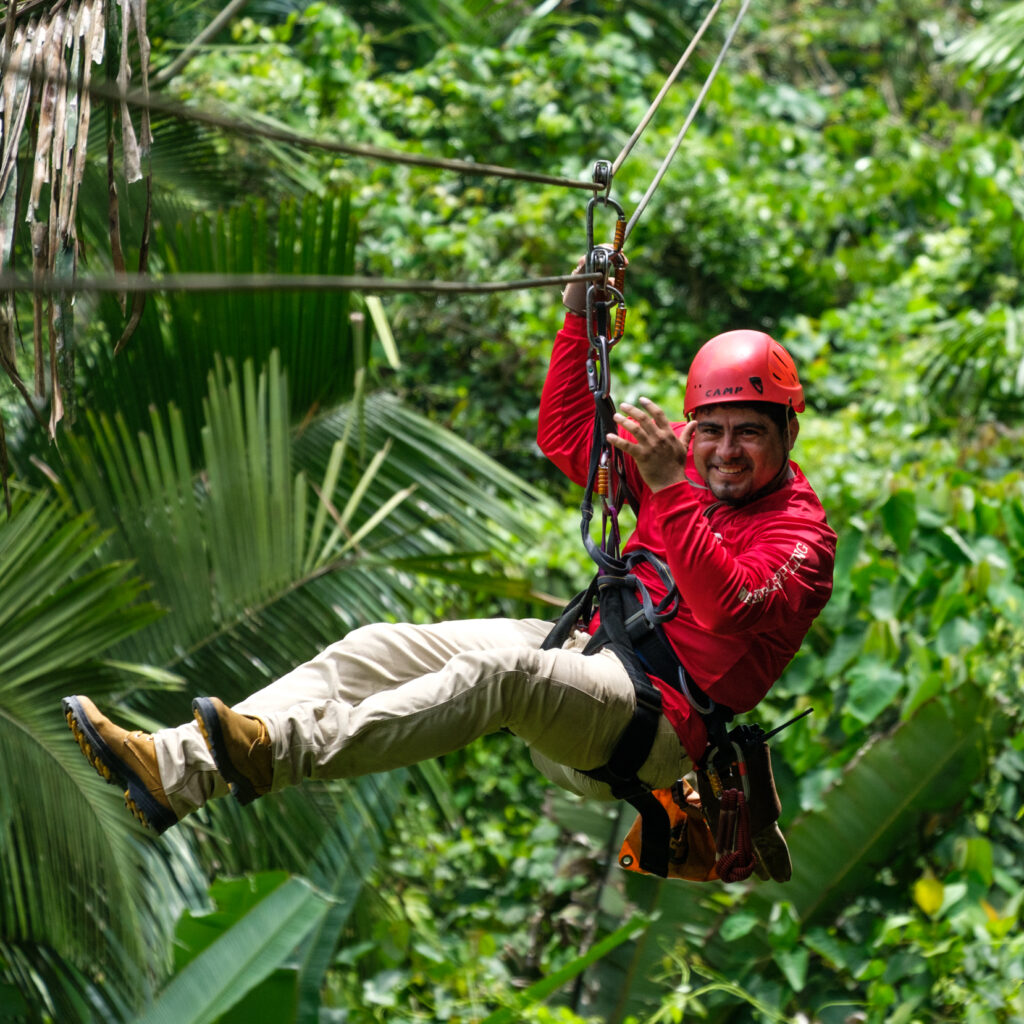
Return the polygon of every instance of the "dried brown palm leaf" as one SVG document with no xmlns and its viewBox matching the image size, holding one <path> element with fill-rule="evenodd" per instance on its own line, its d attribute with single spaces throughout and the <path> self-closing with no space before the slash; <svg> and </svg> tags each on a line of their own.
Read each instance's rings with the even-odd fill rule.
<svg viewBox="0 0 1024 1024">
<path fill-rule="evenodd" d="M 116 80 L 123 97 L 133 78 L 132 56 L 137 52 L 142 96 L 149 96 L 149 43 L 146 34 L 146 0 L 33 0 L 7 6 L 0 43 L 0 271 L 18 261 L 17 242 L 19 221 L 27 221 L 32 252 L 21 259 L 32 264 L 33 277 L 75 281 L 79 252 L 76 227 L 79 193 L 85 170 L 93 99 L 92 68 L 116 60 Z M 72 289 L 65 293 L 51 290 L 31 294 L 34 369 L 33 384 L 37 396 L 50 395 L 49 431 L 54 436 L 62 416 L 74 417 L 74 347 Z M 126 101 L 111 100 L 120 119 L 121 171 L 129 183 L 141 179 L 152 140 L 148 109 L 142 109 L 137 133 Z M 126 270 L 121 244 L 114 157 L 110 152 L 111 180 L 111 251 L 115 272 Z M 13 381 L 18 375 L 13 346 L 6 346 L 0 365 Z M 117 348 L 122 347 L 136 327 L 142 309 L 136 301 Z M 148 263 L 149 201 L 140 246 L 140 270 Z M 114 32 L 118 54 L 108 53 L 107 19 L 117 18 L 117 6 L 121 13 Z"/>
</svg>

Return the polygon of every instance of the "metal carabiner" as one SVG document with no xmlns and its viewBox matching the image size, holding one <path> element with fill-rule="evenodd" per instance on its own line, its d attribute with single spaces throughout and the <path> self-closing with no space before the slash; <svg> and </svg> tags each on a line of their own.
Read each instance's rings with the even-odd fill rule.
<svg viewBox="0 0 1024 1024">
<path fill-rule="evenodd" d="M 613 246 L 617 251 L 621 249 L 621 242 L 618 238 L 626 223 L 624 209 L 619 203 L 608 196 L 598 196 L 591 197 L 587 205 L 586 214 L 586 227 L 588 251 L 593 250 L 595 246 L 594 239 L 594 210 L 597 205 L 610 206 L 615 210 L 618 216 L 615 236 L 618 241 L 617 245 Z M 622 224 L 621 230 L 617 225 Z"/>
<path fill-rule="evenodd" d="M 603 334 L 598 334 L 590 339 L 591 349 L 587 361 L 588 386 L 592 394 L 599 398 L 608 398 L 610 394 L 610 370 L 608 354 L 610 350 L 609 339 Z"/>
</svg>

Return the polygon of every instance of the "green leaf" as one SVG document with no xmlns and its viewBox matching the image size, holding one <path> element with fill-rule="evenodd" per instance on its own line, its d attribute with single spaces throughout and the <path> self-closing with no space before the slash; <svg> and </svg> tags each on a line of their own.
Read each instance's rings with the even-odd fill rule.
<svg viewBox="0 0 1024 1024">
<path fill-rule="evenodd" d="M 286 871 L 256 873 L 242 878 L 214 879 L 209 890 L 209 896 L 214 904 L 214 910 L 184 911 L 175 929 L 175 967 L 180 969 L 193 960 L 232 927 L 272 892 L 288 880 Z"/>
<path fill-rule="evenodd" d="M 965 685 L 950 695 L 923 705 L 916 715 L 887 734 L 872 741 L 825 795 L 823 808 L 800 819 L 786 831 L 794 865 L 793 879 L 784 885 L 772 883 L 760 887 L 753 893 L 754 906 L 785 898 L 791 902 L 803 922 L 818 920 L 828 908 L 837 905 L 869 878 L 929 808 L 953 806 L 969 788 L 984 761 L 986 745 L 994 738 L 989 731 L 1005 730 L 1006 724 L 981 689 Z"/>
<path fill-rule="evenodd" d="M 729 893 L 734 902 L 727 912 L 702 886 L 667 883 L 636 875 L 627 880 L 633 899 L 659 917 L 646 930 L 642 951 L 682 939 L 702 951 L 707 962 L 723 972 L 744 971 L 774 955 L 765 926 L 726 941 L 724 927 L 732 913 L 750 913 L 768 925 L 774 907 L 789 902 L 802 926 L 826 921 L 831 910 L 842 906 L 873 879 L 895 849 L 918 830 L 920 818 L 934 808 L 955 806 L 971 787 L 985 761 L 986 747 L 1008 726 L 981 689 L 967 685 L 944 698 L 924 704 L 917 714 L 888 734 L 874 739 L 823 795 L 821 809 L 802 816 L 785 829 L 794 867 L 792 879 L 786 883 L 751 883 L 745 891 L 730 887 Z"/>
<path fill-rule="evenodd" d="M 993 846 L 990 840 L 980 836 L 975 836 L 960 840 L 958 847 L 958 860 L 962 865 L 962 870 L 968 873 L 976 874 L 987 886 L 992 884 L 994 875 L 994 869 Z"/>
<path fill-rule="evenodd" d="M 879 510 L 884 527 L 894 542 L 898 551 L 902 554 L 907 554 L 910 548 L 912 538 L 917 525 L 917 504 L 915 495 L 908 491 L 898 491 L 889 497 Z"/>
<path fill-rule="evenodd" d="M 330 904 L 302 879 L 293 878 L 275 888 L 173 978 L 154 1003 L 137 1018 L 135 1024 L 212 1024 L 289 958 L 296 947 L 325 915 Z"/>
<path fill-rule="evenodd" d="M 620 945 L 628 941 L 644 929 L 646 920 L 637 914 L 624 925 L 592 946 L 589 950 L 546 978 L 528 987 L 517 999 L 513 1007 L 504 1007 L 487 1016 L 480 1024 L 515 1024 L 519 1014 L 527 1007 L 546 998 Z"/>
<path fill-rule="evenodd" d="M 866 724 L 871 722 L 888 707 L 896 705 L 904 686 L 904 679 L 901 673 L 887 665 L 874 660 L 865 660 L 858 663 L 848 670 L 847 675 L 851 681 L 844 709 L 860 721 Z"/>
<path fill-rule="evenodd" d="M 396 370 L 401 369 L 401 362 L 395 340 L 381 299 L 377 296 L 368 295 L 363 298 L 367 308 L 370 313 L 372 323 L 384 350 L 385 356 L 390 367 Z"/>
<path fill-rule="evenodd" d="M 809 950 L 803 946 L 794 948 L 774 951 L 772 955 L 793 991 L 798 992 L 802 991 L 806 983 L 809 960 Z"/>
<path fill-rule="evenodd" d="M 722 926 L 721 933 L 723 939 L 727 942 L 743 937 L 761 924 L 761 920 L 758 915 L 741 912 L 737 912 L 728 915 Z"/>
<path fill-rule="evenodd" d="M 94 964 L 117 986 L 140 974 L 162 939 L 159 926 L 143 923 L 153 909 L 146 850 L 121 804 L 120 793 L 99 781 L 69 733 L 60 712 L 60 698 L 88 684 L 97 696 L 122 686 L 133 676 L 109 669 L 102 657 L 115 645 L 159 616 L 157 609 L 139 600 L 140 588 L 125 564 L 115 563 L 91 570 L 104 542 L 90 515 L 71 516 L 67 508 L 47 496 L 16 492 L 12 517 L 0 519 L 0 623 L 0 777 L 9 781 L 0 804 L 0 909 L 4 943 L 51 948 L 72 962 Z M 173 885 L 167 894 L 172 903 L 183 898 Z M 93 894 L 104 893 L 103 901 L 93 902 Z"/>
</svg>

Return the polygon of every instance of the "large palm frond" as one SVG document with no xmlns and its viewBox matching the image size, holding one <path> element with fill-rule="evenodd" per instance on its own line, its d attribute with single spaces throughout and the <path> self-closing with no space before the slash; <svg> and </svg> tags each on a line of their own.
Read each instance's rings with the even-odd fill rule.
<svg viewBox="0 0 1024 1024">
<path fill-rule="evenodd" d="M 150 433 L 133 435 L 121 417 L 89 416 L 80 431 L 67 436 L 60 487 L 78 507 L 91 509 L 109 532 L 104 556 L 133 555 L 165 615 L 119 643 L 119 659 L 144 662 L 187 679 L 191 691 L 214 690 L 229 699 L 251 692 L 363 621 L 421 615 L 425 600 L 415 583 L 432 569 L 472 578 L 480 591 L 489 580 L 465 565 L 465 550 L 476 555 L 506 541 L 506 530 L 525 531 L 503 497 L 526 492 L 515 478 L 454 437 L 379 396 L 319 421 L 302 436 L 304 471 L 295 471 L 286 384 L 276 352 L 260 375 L 250 361 L 240 369 L 219 364 L 209 376 L 202 436 L 204 469 L 200 472 L 189 457 L 180 413 L 172 407 L 166 416 L 152 413 Z M 202 837 L 193 854 L 222 870 L 282 867 L 319 878 L 328 887 L 356 885 L 345 899 L 356 900 L 362 885 L 366 848 L 353 854 L 340 839 L 325 864 L 313 858 L 338 811 L 330 790 L 311 786 L 272 798 L 241 814 L 231 801 L 209 809 L 192 820 Z M 187 718 L 188 694 L 158 688 L 121 695 L 120 709 L 143 725 L 171 723 Z M 346 807 L 361 807 L 378 832 L 392 819 L 406 774 L 344 786 Z M 347 915 L 332 911 L 317 930 L 304 992 L 317 984 Z M 495 588 L 499 594 L 528 592 L 523 581 L 499 573 Z"/>
<path fill-rule="evenodd" d="M 293 442 L 283 370 L 275 354 L 259 376 L 253 365 L 216 367 L 210 376 L 202 438 L 205 469 L 200 473 L 189 458 L 180 413 L 152 414 L 150 433 L 133 436 L 122 419 L 91 415 L 65 442 L 66 460 L 59 468 L 60 488 L 77 507 L 91 510 L 108 531 L 101 553 L 107 561 L 132 554 L 165 614 L 155 621 L 147 608 L 145 629 L 115 636 L 118 662 L 146 662 L 156 683 L 183 676 L 193 691 L 216 689 L 230 700 L 284 672 L 361 621 L 418 614 L 424 602 L 413 582 L 434 563 L 458 569 L 466 540 L 478 551 L 496 542 L 516 521 L 500 497 L 518 489 L 515 478 L 440 430 L 380 399 L 309 431 L 303 459 L 318 493 L 292 465 Z M 183 903 L 174 886 L 175 863 L 195 858 L 240 870 L 282 866 L 307 875 L 321 870 L 311 858 L 338 811 L 330 792 L 310 785 L 241 815 L 230 800 L 193 819 L 204 841 L 193 846 L 185 829 L 153 846 L 145 866 L 150 900 L 168 905 L 134 927 L 157 945 L 170 909 Z M 123 677 L 109 670 L 105 677 L 89 676 L 87 690 L 145 725 L 183 720 L 189 695 L 158 685 L 124 694 Z M 62 751 L 78 785 L 104 808 L 103 830 L 127 835 L 129 818 L 108 802 L 51 707 L 49 741 Z M 346 787 L 345 806 L 360 806 L 385 828 L 407 777 L 403 774 Z M 101 848 L 93 817 L 62 819 L 69 846 Z M 331 914 L 317 934 L 316 963 L 321 965 L 345 917 Z M 97 900 L 88 908 L 98 923 L 120 912 L 117 890 Z M 363 875 L 344 859 L 342 842 L 334 853 L 337 884 Z M 402 426 L 410 435 L 391 443 L 403 459 L 392 468 L 386 437 Z M 64 676 L 52 684 L 53 696 L 85 684 Z M 500 594 L 524 586 L 499 577 Z M 71 906 L 49 911 L 64 919 Z"/>
<path fill-rule="evenodd" d="M 123 643 L 123 658 L 172 669 L 203 685 L 221 679 L 227 696 L 239 695 L 287 670 L 357 624 L 412 614 L 419 602 L 414 590 L 414 572 L 467 570 L 462 552 L 489 550 L 516 524 L 516 515 L 501 498 L 525 492 L 515 478 L 449 434 L 381 397 L 323 420 L 303 437 L 305 471 L 293 471 L 293 440 L 283 371 L 275 354 L 258 378 L 250 361 L 240 371 L 222 367 L 211 373 L 202 436 L 204 469 L 201 476 L 188 455 L 182 415 L 172 408 L 166 419 L 153 412 L 151 433 L 133 436 L 123 418 L 89 417 L 90 430 L 68 438 L 62 483 L 80 509 L 94 509 L 100 522 L 112 530 L 107 546 L 112 557 L 133 557 L 167 615 Z M 524 596 L 529 590 L 523 580 L 499 574 L 496 591 Z M 487 577 L 476 575 L 478 588 L 487 589 Z"/>
<path fill-rule="evenodd" d="M 995 418 L 1004 423 L 1019 421 L 1024 391 L 1024 316 L 1020 309 L 1004 305 L 998 305 L 986 311 L 971 311 L 939 325 L 935 336 L 927 338 L 916 350 L 922 375 L 922 387 L 937 415 L 948 417 L 953 409 L 961 417 L 978 419 Z"/>
<path fill-rule="evenodd" d="M 0 588 L 6 597 L 0 609 L 0 772 L 6 783 L 0 788 L 0 859 L 4 883 L 0 897 L 0 942 L 21 952 L 6 957 L 10 965 L 23 964 L 19 975 L 30 979 L 45 950 L 80 967 L 99 962 L 103 970 L 127 989 L 132 976 L 137 980 L 147 963 L 161 956 L 167 934 L 160 934 L 159 917 L 148 919 L 147 879 L 154 877 L 114 790 L 101 786 L 69 737 L 59 712 L 60 696 L 85 686 L 103 691 L 123 686 L 124 669 L 102 659 L 105 652 L 158 615 L 154 606 L 140 602 L 140 585 L 125 563 L 95 561 L 104 539 L 87 514 L 72 518 L 52 497 L 18 497 L 11 519 L 0 523 Z M 102 913 L 108 903 L 122 908 L 116 916 Z"/>
<path fill-rule="evenodd" d="M 1003 105 L 1008 106 L 1024 96 L 1024 3 L 1015 3 L 993 15 L 972 31 L 959 38 L 949 49 L 947 59 L 966 68 L 971 72 L 988 79 L 987 92 L 1000 96 Z"/>
<path fill-rule="evenodd" d="M 320 408 L 353 395 L 357 373 L 366 364 L 361 335 L 351 331 L 349 292 L 305 292 L 282 290 L 224 291 L 167 293 L 150 301 L 131 343 L 115 357 L 109 346 L 98 346 L 85 357 L 87 376 L 82 399 L 92 410 L 119 411 L 131 432 L 150 429 L 150 408 L 166 409 L 172 402 L 180 409 L 189 451 L 195 457 L 203 450 L 199 430 L 204 421 L 202 404 L 206 380 L 218 357 L 240 364 L 250 358 L 262 365 L 276 348 L 287 374 L 290 408 L 300 421 Z M 271 210 L 261 202 L 245 203 L 224 214 L 200 214 L 167 206 L 154 232 L 153 261 L 165 272 L 199 274 L 351 275 L 355 236 L 347 193 L 285 201 Z M 108 297 L 96 309 L 113 337 L 121 314 L 116 302 Z"/>
</svg>

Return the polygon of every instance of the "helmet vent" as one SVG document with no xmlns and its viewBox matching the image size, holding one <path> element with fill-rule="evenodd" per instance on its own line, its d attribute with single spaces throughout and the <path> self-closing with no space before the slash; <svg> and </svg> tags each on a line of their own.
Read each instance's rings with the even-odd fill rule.
<svg viewBox="0 0 1024 1024">
<path fill-rule="evenodd" d="M 795 369 L 789 360 L 783 358 L 777 348 L 773 348 L 769 355 L 769 369 L 774 380 L 784 387 L 799 387 L 799 381 Z"/>
<path fill-rule="evenodd" d="M 751 385 L 759 395 L 764 393 L 764 386 L 761 377 L 757 376 L 752 376 L 748 378 Z"/>
</svg>

